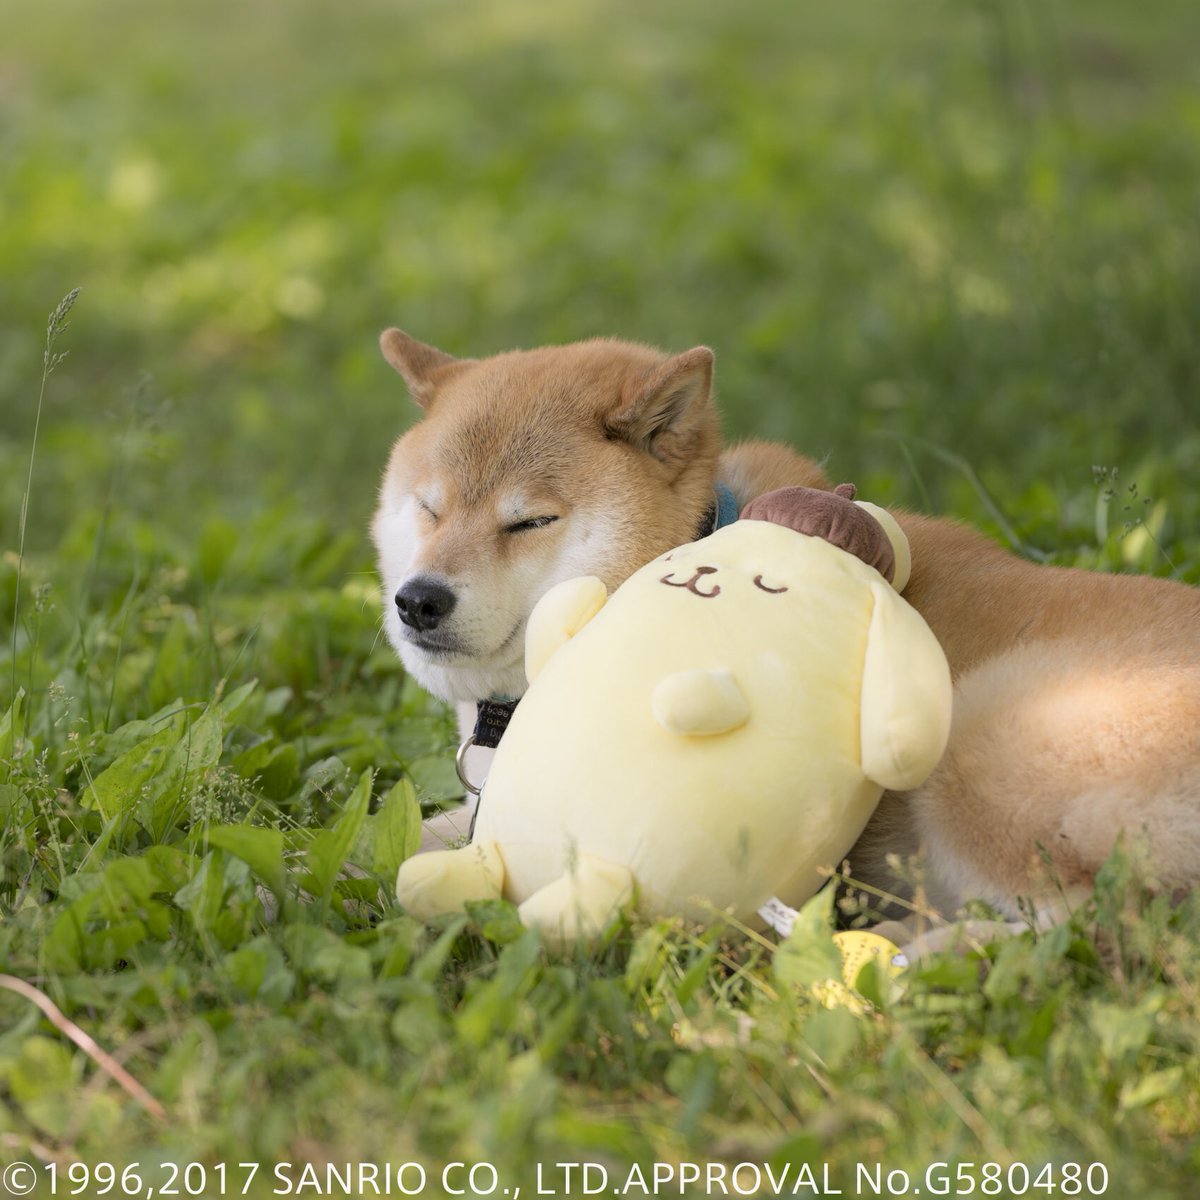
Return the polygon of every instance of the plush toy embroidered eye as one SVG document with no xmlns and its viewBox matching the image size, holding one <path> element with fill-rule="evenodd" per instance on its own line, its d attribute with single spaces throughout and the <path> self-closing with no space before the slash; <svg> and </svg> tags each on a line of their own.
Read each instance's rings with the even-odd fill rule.
<svg viewBox="0 0 1200 1200">
<path fill-rule="evenodd" d="M 738 522 L 646 565 L 608 598 L 598 578 L 571 579 L 543 596 L 529 622 L 525 660 L 530 684 L 494 759 L 469 847 L 410 858 L 399 871 L 398 896 L 410 913 L 426 918 L 476 899 L 507 897 L 553 941 L 592 936 L 631 901 L 646 917 L 677 914 L 703 920 L 723 911 L 747 922 L 773 897 L 796 906 L 812 895 L 858 837 L 884 789 L 912 789 L 935 767 L 948 737 L 951 687 L 945 656 L 923 619 L 898 595 L 909 575 L 908 542 L 886 511 L 853 501 L 853 488 L 836 493 L 790 488 L 753 502 Z"/>
</svg>

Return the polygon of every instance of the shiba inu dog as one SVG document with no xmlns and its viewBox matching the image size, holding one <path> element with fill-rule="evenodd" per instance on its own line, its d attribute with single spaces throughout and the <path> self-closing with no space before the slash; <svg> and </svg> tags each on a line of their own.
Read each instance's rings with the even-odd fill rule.
<svg viewBox="0 0 1200 1200">
<path fill-rule="evenodd" d="M 389 328 L 380 346 L 425 414 L 392 448 L 372 526 L 383 588 L 386 634 L 411 674 L 431 692 L 460 706 L 460 719 L 472 719 L 476 701 L 517 698 L 524 689 L 523 644 L 528 612 L 549 587 L 572 576 L 597 575 L 611 590 L 651 558 L 710 531 L 723 501 L 739 509 L 761 493 L 788 486 L 830 487 L 818 464 L 782 446 L 755 441 L 724 450 L 712 394 L 713 353 L 702 346 L 675 355 L 609 339 L 461 360 Z M 912 548 L 913 570 L 904 594 L 928 622 L 947 653 L 956 686 L 950 745 L 930 780 L 911 793 L 887 794 L 850 857 L 854 878 L 889 894 L 905 894 L 893 857 L 921 856 L 927 902 L 947 916 L 975 897 L 1014 917 L 1024 896 L 1048 912 L 1088 887 L 1120 835 L 1143 841 L 1163 886 L 1186 886 L 1200 879 L 1200 590 L 1167 581 L 1033 565 L 953 521 L 897 512 Z M 467 815 L 430 826 L 427 844 L 437 845 L 466 832 Z"/>
</svg>

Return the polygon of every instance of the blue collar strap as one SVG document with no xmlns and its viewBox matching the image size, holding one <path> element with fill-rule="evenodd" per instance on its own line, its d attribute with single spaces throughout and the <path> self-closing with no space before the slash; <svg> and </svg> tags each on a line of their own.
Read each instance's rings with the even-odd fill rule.
<svg viewBox="0 0 1200 1200">
<path fill-rule="evenodd" d="M 724 483 L 719 481 L 714 484 L 714 497 L 697 532 L 695 540 L 699 540 L 722 528 L 734 523 L 739 518 L 739 506 L 733 491 Z"/>
</svg>

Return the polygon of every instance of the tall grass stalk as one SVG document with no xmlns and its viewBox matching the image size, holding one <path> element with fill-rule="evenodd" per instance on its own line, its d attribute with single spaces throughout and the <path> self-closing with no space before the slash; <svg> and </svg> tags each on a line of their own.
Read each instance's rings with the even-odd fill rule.
<svg viewBox="0 0 1200 1200">
<path fill-rule="evenodd" d="M 17 690 L 17 653 L 20 604 L 28 507 L 31 494 L 40 423 L 49 378 L 55 369 L 67 356 L 67 352 L 56 352 L 55 347 L 59 339 L 69 326 L 68 317 L 81 290 L 77 286 L 63 297 L 48 318 L 46 339 L 43 355 L 43 366 L 35 417 L 26 484 L 23 495 L 19 520 L 16 588 L 14 601 L 11 658 L 11 694 L 15 698 Z"/>
</svg>

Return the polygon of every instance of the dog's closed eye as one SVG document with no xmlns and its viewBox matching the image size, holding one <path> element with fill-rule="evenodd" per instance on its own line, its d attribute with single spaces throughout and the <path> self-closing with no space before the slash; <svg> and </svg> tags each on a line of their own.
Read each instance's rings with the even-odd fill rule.
<svg viewBox="0 0 1200 1200">
<path fill-rule="evenodd" d="M 505 526 L 504 532 L 512 534 L 543 528 L 559 520 L 558 515 L 545 515 L 521 520 Z"/>
</svg>

